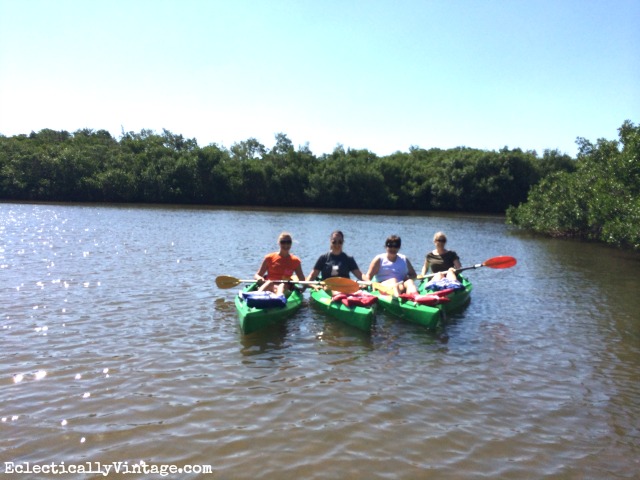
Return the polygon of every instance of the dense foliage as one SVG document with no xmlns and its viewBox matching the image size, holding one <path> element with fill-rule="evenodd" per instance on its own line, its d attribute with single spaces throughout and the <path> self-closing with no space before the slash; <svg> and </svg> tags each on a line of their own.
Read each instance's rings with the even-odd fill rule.
<svg viewBox="0 0 640 480">
<path fill-rule="evenodd" d="M 73 133 L 46 129 L 36 133 L 10 137 L 0 136 L 0 198 L 9 200 L 165 203 L 292 207 L 437 210 L 502 213 L 510 206 L 523 202 L 531 186 L 550 173 L 573 171 L 575 160 L 556 151 L 545 151 L 542 157 L 533 152 L 505 148 L 499 151 L 487 151 L 462 147 L 448 150 L 411 148 L 408 152 L 400 152 L 381 158 L 367 150 L 345 149 L 340 145 L 330 154 L 315 157 L 307 145 L 296 148 L 284 133 L 276 134 L 274 147 L 269 149 L 253 138 L 234 144 L 229 150 L 214 144 L 201 148 L 196 141 L 165 130 L 160 134 L 147 130 L 124 133 L 118 141 L 107 131 L 79 130 Z"/>
<path fill-rule="evenodd" d="M 599 241 L 614 245 L 640 249 L 640 128 L 627 120 L 619 130 L 619 141 L 599 140 L 594 144 L 584 139 L 578 139 L 579 150 L 575 173 L 557 172 L 545 178 L 531 190 L 526 203 L 508 209 L 507 216 L 508 222 L 527 229 L 556 236 L 570 236 Z"/>
</svg>

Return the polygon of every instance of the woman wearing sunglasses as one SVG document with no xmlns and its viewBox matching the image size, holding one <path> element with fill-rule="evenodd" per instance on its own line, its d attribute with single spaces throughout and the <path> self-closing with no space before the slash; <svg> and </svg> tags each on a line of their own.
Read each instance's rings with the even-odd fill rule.
<svg viewBox="0 0 640 480">
<path fill-rule="evenodd" d="M 431 281 L 437 281 L 446 277 L 450 280 L 457 281 L 456 270 L 462 268 L 459 257 L 455 251 L 450 251 L 445 248 L 447 240 L 446 235 L 442 232 L 436 232 L 433 238 L 435 249 L 426 255 L 421 274 L 422 276 L 426 275 L 430 268 L 435 275 Z"/>
<path fill-rule="evenodd" d="M 320 256 L 306 280 L 313 281 L 317 279 L 320 274 L 321 281 L 331 277 L 338 277 L 349 278 L 351 272 L 358 280 L 362 280 L 362 273 L 359 269 L 355 259 L 343 252 L 344 235 L 341 231 L 337 230 L 330 235 L 330 251 Z"/>
<path fill-rule="evenodd" d="M 279 251 L 267 254 L 264 258 L 259 270 L 253 277 L 259 282 L 265 282 L 260 288 L 261 291 L 271 291 L 279 295 L 283 295 L 287 287 L 287 283 L 274 283 L 273 280 L 290 280 L 295 273 L 298 279 L 304 279 L 304 275 L 301 266 L 301 260 L 296 256 L 290 253 L 292 242 L 292 236 L 286 232 L 282 232 L 278 239 Z"/>
<path fill-rule="evenodd" d="M 397 296 L 403 293 L 411 294 L 418 293 L 413 279 L 416 279 L 416 273 L 410 261 L 402 254 L 398 253 L 401 246 L 401 237 L 394 235 L 388 237 L 385 243 L 386 253 L 378 255 L 373 259 L 365 278 L 369 280 L 374 279 L 374 281 L 393 287 L 394 293 Z"/>
</svg>

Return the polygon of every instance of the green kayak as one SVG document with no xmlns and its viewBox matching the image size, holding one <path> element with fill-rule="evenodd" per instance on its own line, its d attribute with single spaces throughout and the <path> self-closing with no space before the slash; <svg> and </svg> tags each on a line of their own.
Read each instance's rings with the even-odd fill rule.
<svg viewBox="0 0 640 480">
<path fill-rule="evenodd" d="M 320 289 L 311 291 L 311 297 L 319 307 L 326 311 L 332 316 L 345 323 L 356 328 L 366 331 L 370 331 L 375 315 L 376 302 L 371 306 L 362 306 L 358 305 L 350 306 L 345 305 L 342 301 L 332 301 L 332 297 L 325 289 Z"/>
<path fill-rule="evenodd" d="M 450 293 L 446 295 L 449 299 L 448 302 L 440 304 L 445 313 L 449 313 L 458 311 L 466 307 L 470 300 L 470 295 L 473 287 L 469 280 L 461 275 L 457 275 L 464 288 L 454 290 Z M 418 289 L 420 294 L 428 294 L 436 292 L 425 287 L 428 282 L 423 282 Z"/>
<path fill-rule="evenodd" d="M 245 296 L 251 292 L 256 292 L 258 287 L 255 283 L 249 285 L 236 295 L 235 302 L 239 317 L 240 328 L 244 334 L 248 334 L 257 330 L 282 321 L 294 314 L 302 306 L 303 295 L 298 289 L 294 289 L 289 292 L 286 301 L 278 302 L 274 299 L 274 306 L 268 305 L 263 308 L 259 307 L 249 306 L 248 303 L 253 303 Z M 262 302 L 266 304 L 270 302 Z"/>
<path fill-rule="evenodd" d="M 442 304 L 435 306 L 423 305 L 410 300 L 406 300 L 390 295 L 383 293 L 377 290 L 371 292 L 378 297 L 380 306 L 386 311 L 396 316 L 403 318 L 410 322 L 424 326 L 430 329 L 435 329 L 441 321 L 441 308 Z"/>
</svg>

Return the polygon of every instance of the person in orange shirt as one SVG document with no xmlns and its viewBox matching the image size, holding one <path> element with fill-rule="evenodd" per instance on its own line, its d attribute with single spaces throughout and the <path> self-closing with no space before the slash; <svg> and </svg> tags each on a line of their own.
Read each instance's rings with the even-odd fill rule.
<svg viewBox="0 0 640 480">
<path fill-rule="evenodd" d="M 288 286 L 288 283 L 274 283 L 273 280 L 289 280 L 295 275 L 300 280 L 304 280 L 305 277 L 302 270 L 301 261 L 298 257 L 290 253 L 292 242 L 292 236 L 288 233 L 283 231 L 278 238 L 279 248 L 279 252 L 270 253 L 265 256 L 261 265 L 254 277 L 258 282 L 264 282 L 259 289 L 262 291 L 271 291 L 279 295 L 283 295 Z"/>
</svg>

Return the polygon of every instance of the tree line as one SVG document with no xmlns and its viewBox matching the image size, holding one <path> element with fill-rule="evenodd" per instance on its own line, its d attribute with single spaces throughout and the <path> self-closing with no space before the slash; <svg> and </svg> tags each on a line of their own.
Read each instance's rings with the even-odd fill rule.
<svg viewBox="0 0 640 480">
<path fill-rule="evenodd" d="M 575 237 L 640 250 L 640 127 L 627 120 L 618 130 L 619 140 L 598 139 L 595 144 L 583 138 L 578 139 L 579 150 L 574 171 L 557 171 L 545 177 L 531 189 L 525 203 L 507 208 L 507 223 L 532 231 L 554 236 Z"/>
<path fill-rule="evenodd" d="M 196 141 L 165 130 L 161 133 L 148 130 L 124 132 L 118 140 L 105 130 L 84 129 L 72 132 L 45 129 L 28 135 L 0 136 L 0 199 L 31 201 L 160 203 L 244 206 L 424 210 L 500 213 L 525 201 L 530 188 L 551 174 L 573 172 L 577 166 L 574 159 L 555 150 L 546 150 L 541 157 L 536 152 L 505 148 L 498 151 L 489 151 L 463 147 L 443 150 L 412 147 L 407 151 L 380 157 L 365 149 L 346 149 L 339 145 L 330 154 L 314 155 L 307 144 L 296 148 L 284 133 L 275 134 L 275 146 L 268 148 L 253 138 L 233 144 L 229 149 L 213 144 L 202 147 Z"/>
</svg>

